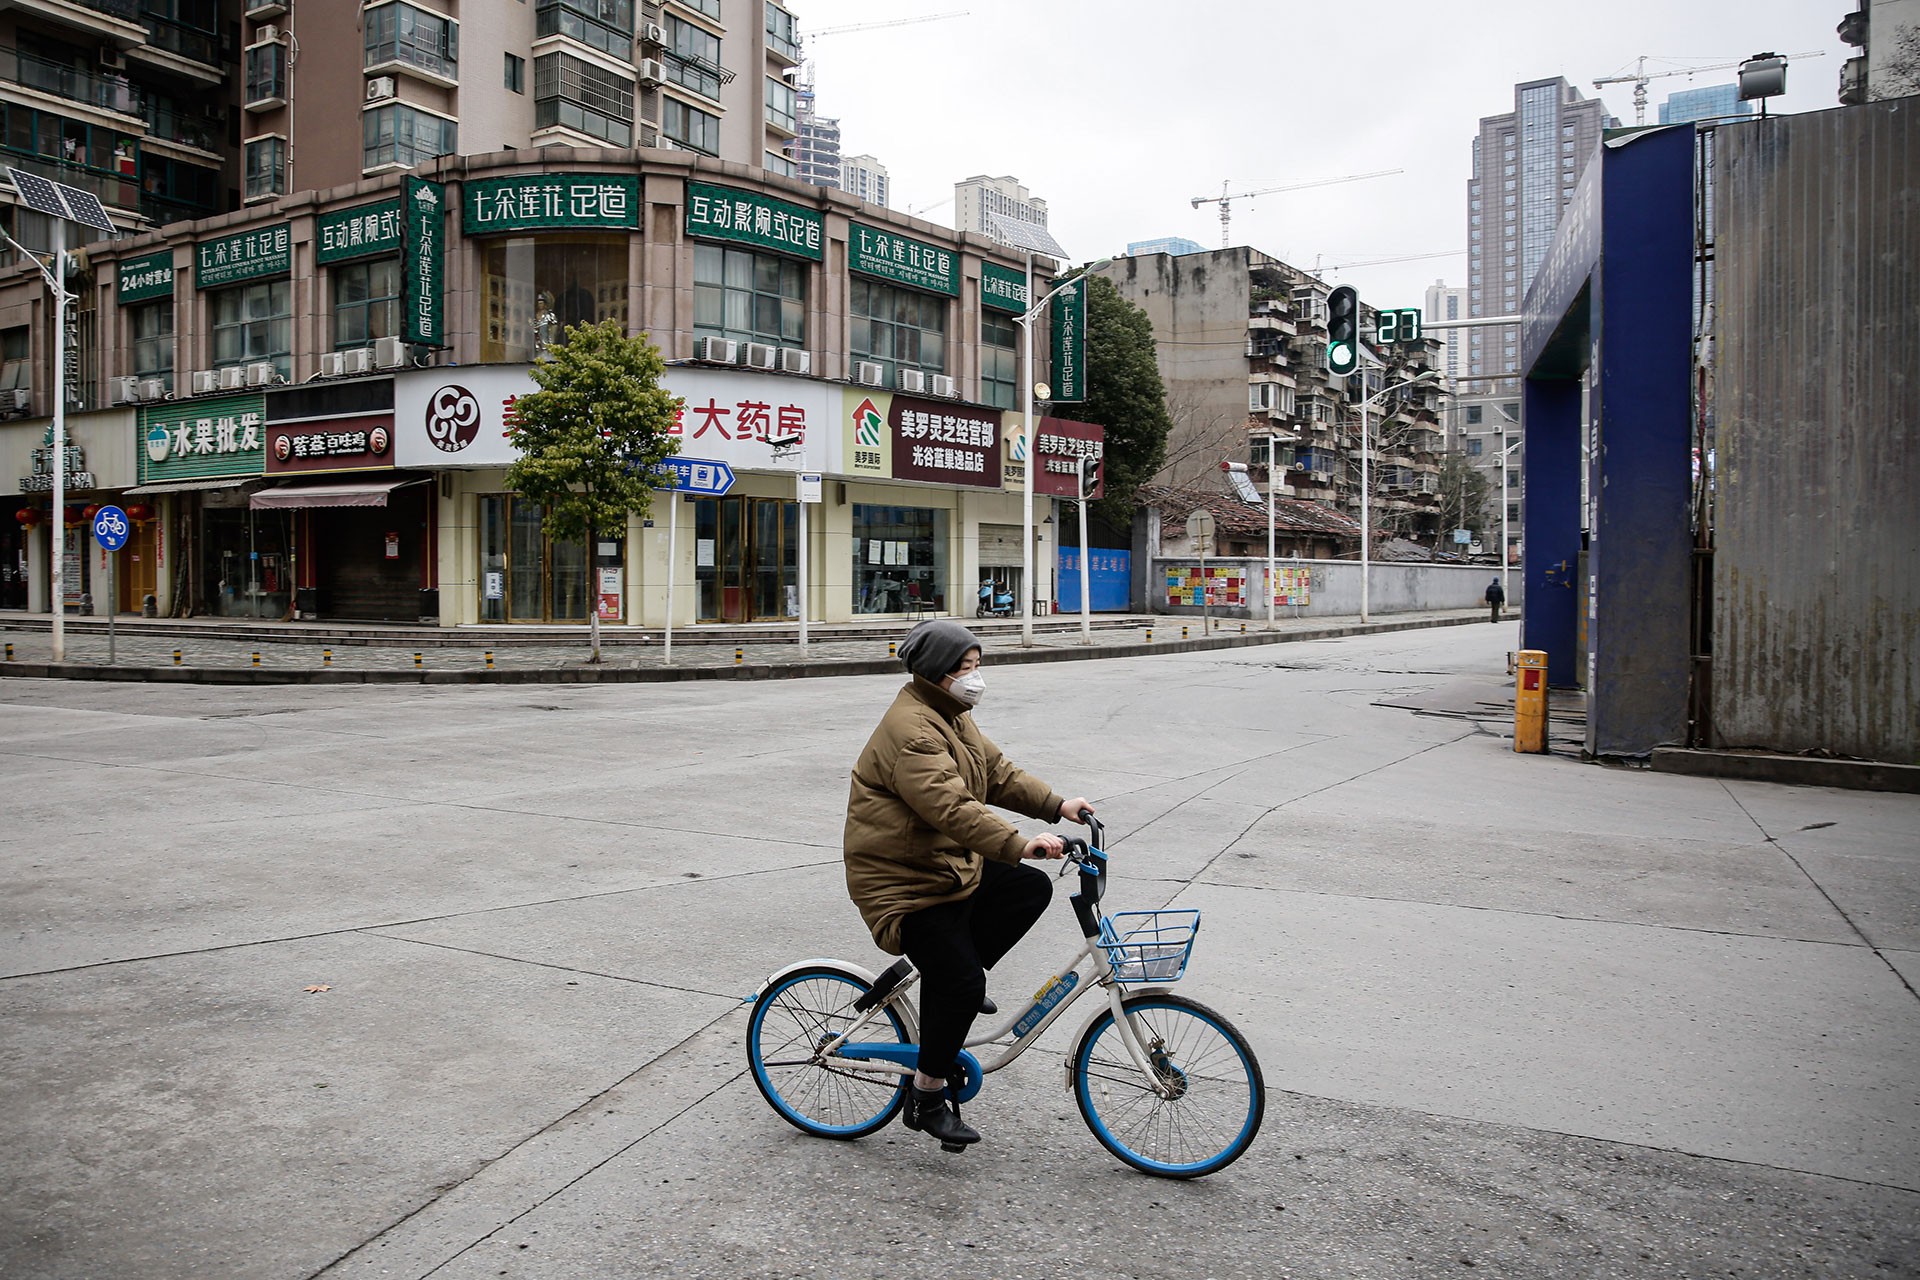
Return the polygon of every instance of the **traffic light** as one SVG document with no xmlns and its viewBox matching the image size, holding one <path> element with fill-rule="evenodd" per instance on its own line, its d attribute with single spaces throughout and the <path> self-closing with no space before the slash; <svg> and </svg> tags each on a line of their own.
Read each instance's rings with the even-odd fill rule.
<svg viewBox="0 0 1920 1280">
<path fill-rule="evenodd" d="M 1101 481 L 1102 460 L 1094 457 L 1082 457 L 1080 461 L 1081 465 L 1080 484 L 1080 495 L 1082 499 L 1092 499 L 1098 491 Z"/>
<path fill-rule="evenodd" d="M 1351 374 L 1359 363 L 1359 307 L 1356 290 L 1351 286 L 1341 286 L 1334 289 L 1328 298 L 1328 342 L 1327 351 L 1329 371 L 1337 375 Z"/>
</svg>

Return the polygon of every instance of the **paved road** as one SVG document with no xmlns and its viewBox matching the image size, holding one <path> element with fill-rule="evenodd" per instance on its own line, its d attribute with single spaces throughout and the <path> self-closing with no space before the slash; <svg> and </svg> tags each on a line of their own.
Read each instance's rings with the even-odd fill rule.
<svg viewBox="0 0 1920 1280">
<path fill-rule="evenodd" d="M 925 1275 L 1269 1276 L 1920 1276 L 1920 799 L 1696 779 L 1515 756 L 1485 707 L 1504 686 L 1505 629 L 1461 627 L 1263 648 L 989 670 L 983 724 L 1011 755 L 1055 783 L 1093 795 L 1115 834 L 1116 906 L 1199 906 L 1207 921 L 1185 989 L 1236 1019 L 1259 1050 L 1273 1099 L 1249 1156 L 1216 1178 L 1176 1185 L 1130 1173 L 1090 1140 L 1061 1084 L 1062 1032 L 992 1082 L 968 1113 L 988 1141 L 958 1158 L 897 1127 L 852 1145 L 812 1141 L 776 1120 L 741 1071 L 742 996 L 781 961 L 819 953 L 880 961 L 843 896 L 837 854 L 845 771 L 896 679 L 648 686 L 199 688 L 11 680 L 0 684 L 7 785 L 0 853 L 0 1274 L 10 1277 L 487 1277 Z M 1070 937 L 1061 905 L 993 978 L 1002 1001 L 1033 989 Z"/>
</svg>

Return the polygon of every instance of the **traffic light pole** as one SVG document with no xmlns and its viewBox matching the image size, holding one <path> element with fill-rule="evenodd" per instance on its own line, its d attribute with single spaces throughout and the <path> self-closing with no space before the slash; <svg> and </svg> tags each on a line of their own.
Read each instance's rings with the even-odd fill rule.
<svg viewBox="0 0 1920 1280">
<path fill-rule="evenodd" d="M 1078 511 L 1081 624 L 1082 643 L 1091 645 L 1090 622 L 1090 550 L 1088 544 L 1087 506 L 1089 495 L 1087 476 L 1088 459 L 1083 455 L 1078 459 L 1079 471 L 1079 486 Z"/>
</svg>

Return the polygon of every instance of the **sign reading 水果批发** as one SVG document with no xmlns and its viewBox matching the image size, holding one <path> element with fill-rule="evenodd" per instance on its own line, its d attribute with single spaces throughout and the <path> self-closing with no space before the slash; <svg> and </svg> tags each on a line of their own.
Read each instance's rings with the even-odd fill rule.
<svg viewBox="0 0 1920 1280">
<path fill-rule="evenodd" d="M 257 393 L 244 396 L 188 399 L 140 409 L 139 483 L 258 476 L 264 473 L 264 397 Z"/>
<path fill-rule="evenodd" d="M 444 188 L 440 184 L 409 176 L 403 183 L 402 287 L 403 337 L 408 343 L 436 347 L 444 347 L 442 316 L 443 255 L 445 216 Z"/>
<path fill-rule="evenodd" d="M 848 268 L 854 272 L 883 278 L 890 281 L 955 297 L 959 295 L 958 260 L 953 251 L 897 234 L 890 230 L 850 221 L 848 235 Z"/>
<path fill-rule="evenodd" d="M 980 302 L 983 307 L 1018 314 L 1024 313 L 1029 306 L 1026 277 L 1023 271 L 1002 267 L 990 262 L 983 262 L 980 286 Z"/>
<path fill-rule="evenodd" d="M 1086 318 L 1087 284 L 1084 277 L 1061 288 L 1052 303 L 1052 400 L 1056 402 L 1077 402 L 1085 400 Z"/>
<path fill-rule="evenodd" d="M 595 227 L 634 229 L 638 227 L 638 177 L 630 174 L 534 174 L 472 182 L 464 186 L 462 228 L 466 235 L 485 235 L 524 230 Z"/>
<path fill-rule="evenodd" d="M 824 223 L 820 214 L 768 196 L 691 181 L 687 184 L 685 231 L 689 236 L 723 240 L 821 261 L 824 257 Z"/>
<path fill-rule="evenodd" d="M 398 201 L 387 201 L 319 215 L 316 220 L 316 261 L 322 264 L 359 257 L 398 253 L 401 246 L 401 207 Z"/>
<path fill-rule="evenodd" d="M 119 262 L 117 270 L 117 300 L 121 305 L 172 296 L 174 287 L 174 252 L 169 248 L 137 258 Z"/>
<path fill-rule="evenodd" d="M 278 224 L 195 245 L 195 285 L 202 290 L 255 279 L 291 274 L 291 224 Z"/>
</svg>

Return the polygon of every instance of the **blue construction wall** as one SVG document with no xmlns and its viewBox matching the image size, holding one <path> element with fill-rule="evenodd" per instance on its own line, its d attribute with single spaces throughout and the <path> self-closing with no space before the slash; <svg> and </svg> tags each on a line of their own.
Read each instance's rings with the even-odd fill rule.
<svg viewBox="0 0 1920 1280">
<path fill-rule="evenodd" d="M 1093 547 L 1089 564 L 1089 582 L 1092 612 L 1128 612 L 1130 607 L 1131 553 L 1125 549 Z M 1080 585 L 1080 550 L 1076 547 L 1064 547 L 1059 550 L 1056 584 L 1056 611 L 1065 613 L 1078 612 L 1081 608 Z"/>
</svg>

